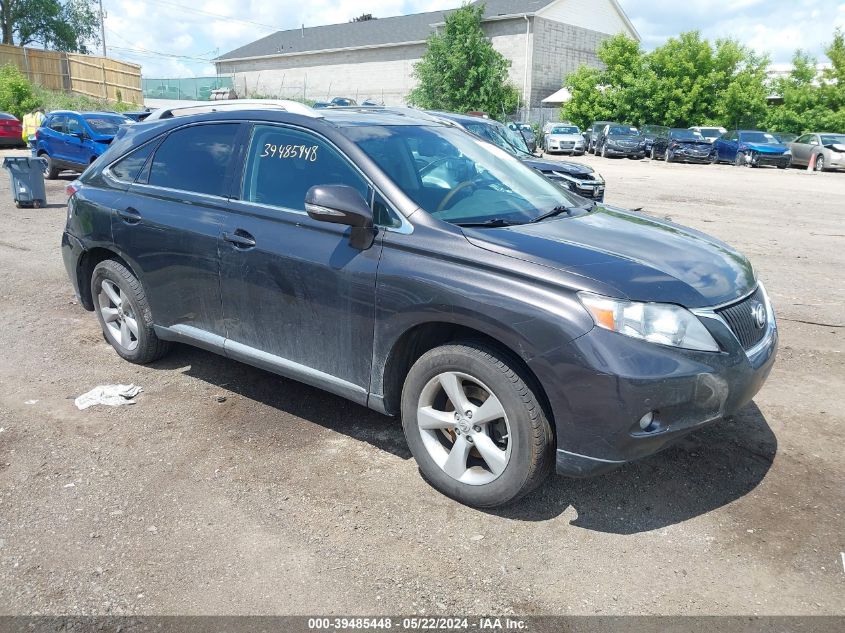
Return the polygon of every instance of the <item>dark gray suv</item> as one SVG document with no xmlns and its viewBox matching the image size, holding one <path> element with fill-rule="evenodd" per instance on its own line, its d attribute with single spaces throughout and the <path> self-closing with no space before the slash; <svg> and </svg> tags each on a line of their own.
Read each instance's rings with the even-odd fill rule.
<svg viewBox="0 0 845 633">
<path fill-rule="evenodd" d="M 67 271 L 82 305 L 96 313 L 107 339 L 121 357 L 147 364 L 163 356 L 174 341 L 191 344 L 323 389 L 385 414 L 400 415 L 408 444 L 426 478 L 442 492 L 470 505 L 495 506 L 514 500 L 539 485 L 551 470 L 581 477 L 656 452 L 677 438 L 736 411 L 757 393 L 774 362 L 778 336 L 772 307 L 748 260 L 727 245 L 687 228 L 571 195 L 507 153 L 454 127 L 396 112 L 318 111 L 293 106 L 187 115 L 160 112 L 154 122 L 123 127 L 106 153 L 73 185 L 62 249 Z"/>
</svg>

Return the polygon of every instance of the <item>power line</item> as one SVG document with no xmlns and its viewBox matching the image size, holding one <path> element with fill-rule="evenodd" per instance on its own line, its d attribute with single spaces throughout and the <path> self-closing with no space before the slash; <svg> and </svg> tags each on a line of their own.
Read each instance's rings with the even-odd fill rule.
<svg viewBox="0 0 845 633">
<path fill-rule="evenodd" d="M 165 0 L 145 0 L 146 2 L 175 8 L 189 13 L 193 13 L 231 22 L 237 22 L 259 27 L 274 31 L 280 31 L 285 29 L 276 25 L 270 25 L 249 20 L 241 19 L 226 15 L 207 11 L 191 7 L 187 7 L 183 5 Z"/>
</svg>

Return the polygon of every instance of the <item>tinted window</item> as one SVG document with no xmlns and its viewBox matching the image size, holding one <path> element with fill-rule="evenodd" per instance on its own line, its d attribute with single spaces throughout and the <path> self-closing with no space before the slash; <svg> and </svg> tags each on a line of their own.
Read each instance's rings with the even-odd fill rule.
<svg viewBox="0 0 845 633">
<path fill-rule="evenodd" d="M 227 167 L 232 154 L 235 137 L 239 126 L 235 124 L 207 124 L 180 129 L 169 134 L 156 152 L 152 165 L 149 178 L 149 185 L 220 196 L 224 195 L 224 181 Z"/>
<path fill-rule="evenodd" d="M 48 127 L 54 131 L 64 133 L 66 124 L 66 116 L 54 116 L 49 119 L 46 123 L 46 127 Z"/>
<path fill-rule="evenodd" d="M 109 170 L 114 177 L 122 181 L 131 183 L 135 181 L 143 168 L 155 145 L 154 143 L 150 143 L 134 151 L 116 163 L 111 166 Z"/>
<path fill-rule="evenodd" d="M 272 126 L 256 126 L 248 153 L 243 189 L 243 200 L 300 211 L 304 211 L 304 200 L 307 192 L 312 186 L 339 184 L 354 187 L 367 199 L 369 187 L 365 181 L 337 151 L 320 138 L 301 131 Z"/>
<path fill-rule="evenodd" d="M 87 115 L 83 117 L 95 133 L 107 135 L 115 135 L 120 125 L 129 122 L 126 118 L 121 116 L 107 115 Z"/>
</svg>

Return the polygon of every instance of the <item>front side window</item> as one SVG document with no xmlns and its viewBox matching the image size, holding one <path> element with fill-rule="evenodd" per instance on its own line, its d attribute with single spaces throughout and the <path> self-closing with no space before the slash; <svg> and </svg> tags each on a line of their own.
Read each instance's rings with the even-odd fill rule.
<svg viewBox="0 0 845 633">
<path fill-rule="evenodd" d="M 505 151 L 491 144 L 477 142 L 460 130 L 445 126 L 402 125 L 398 126 L 353 126 L 342 128 L 342 132 L 360 147 L 403 192 L 420 207 L 435 217 L 455 224 L 492 222 L 509 223 L 523 223 L 560 206 L 577 206 L 584 201 L 575 198 Z"/>
<path fill-rule="evenodd" d="M 357 189 L 364 198 L 368 198 L 369 186 L 360 174 L 327 142 L 311 134 L 298 130 L 276 126 L 256 126 L 249 147 L 243 185 L 243 200 L 304 212 L 304 202 L 307 191 L 315 185 L 346 185 Z"/>
<path fill-rule="evenodd" d="M 74 116 L 69 116 L 66 121 L 66 128 L 65 132 L 68 134 L 77 134 L 83 131 L 81 124 L 78 118 Z"/>
<path fill-rule="evenodd" d="M 151 167 L 149 181 L 150 185 L 210 195 L 223 196 L 225 176 L 233 150 L 235 138 L 240 125 L 231 123 L 198 125 L 179 129 L 169 134 L 156 151 Z"/>
</svg>

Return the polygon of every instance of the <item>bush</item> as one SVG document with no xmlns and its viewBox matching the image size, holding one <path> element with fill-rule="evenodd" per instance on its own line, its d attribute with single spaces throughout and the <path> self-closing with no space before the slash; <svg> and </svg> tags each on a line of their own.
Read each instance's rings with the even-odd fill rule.
<svg viewBox="0 0 845 633">
<path fill-rule="evenodd" d="M 8 112 L 20 119 L 27 113 L 32 111 L 41 104 L 34 92 L 32 85 L 16 66 L 6 65 L 0 68 L 0 111 Z"/>
</svg>

